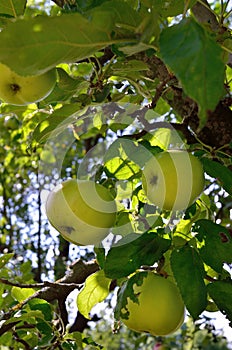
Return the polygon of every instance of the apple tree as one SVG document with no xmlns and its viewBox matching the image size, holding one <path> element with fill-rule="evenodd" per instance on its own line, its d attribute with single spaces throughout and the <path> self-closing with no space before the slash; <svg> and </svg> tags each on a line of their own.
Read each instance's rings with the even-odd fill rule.
<svg viewBox="0 0 232 350">
<path fill-rule="evenodd" d="M 205 311 L 222 313 L 232 326 L 232 196 L 232 62 L 231 5 L 229 1 L 183 0 L 160 1 L 156 0 L 52 0 L 1 0 L 0 5 L 0 273 L 0 349 L 93 349 L 114 348 L 114 336 L 120 336 L 138 348 L 154 349 L 161 343 L 168 348 L 172 342 L 177 348 L 189 349 L 207 347 L 213 348 L 217 339 L 222 349 L 225 345 L 223 338 L 217 337 L 207 322 L 203 323 Z M 167 292 L 173 299 L 176 292 L 185 309 L 185 323 L 183 313 L 171 331 L 178 330 L 168 338 L 162 338 L 171 332 L 154 332 L 146 322 L 157 323 L 162 316 L 168 330 L 179 311 L 157 314 L 143 295 L 153 295 L 153 287 L 145 286 L 146 277 L 151 275 L 173 286 L 175 293 Z M 76 192 L 76 184 L 66 192 L 67 179 L 70 184 L 87 183 L 86 198 L 79 197 L 82 191 Z M 108 333 L 102 324 L 103 316 L 99 309 L 103 302 L 104 306 L 103 314 L 108 316 L 106 323 L 112 322 L 112 330 Z M 161 306 L 164 301 L 164 291 L 160 285 L 161 290 L 153 304 Z M 99 241 L 94 234 L 104 227 L 104 234 Z M 95 322 L 99 331 L 90 330 Z M 106 342 L 103 336 L 112 338 L 112 342 Z"/>
</svg>

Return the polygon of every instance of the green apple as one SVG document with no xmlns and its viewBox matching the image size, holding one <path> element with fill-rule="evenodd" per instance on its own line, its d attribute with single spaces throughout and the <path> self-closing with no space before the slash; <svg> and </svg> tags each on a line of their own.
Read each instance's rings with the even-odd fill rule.
<svg viewBox="0 0 232 350">
<path fill-rule="evenodd" d="M 78 245 L 98 245 L 108 234 L 110 229 L 115 223 L 117 210 L 116 203 L 110 191 L 103 186 L 93 181 L 87 180 L 84 181 L 71 179 L 65 181 L 57 186 L 53 191 L 49 193 L 45 206 L 48 219 L 52 226 L 56 228 L 66 240 Z"/>
<path fill-rule="evenodd" d="M 37 102 L 43 99 L 49 95 L 53 89 L 55 85 L 57 77 L 55 68 L 45 73 L 40 75 L 28 76 L 19 76 L 16 72 L 12 71 L 9 67 L 1 63 L 0 64 L 0 99 L 5 102 L 14 105 L 26 105 Z"/>
<path fill-rule="evenodd" d="M 19 120 L 18 119 L 15 115 L 9 115 L 5 117 L 4 121 L 4 125 L 7 129 L 16 130 L 19 128 L 20 124 Z"/>
<path fill-rule="evenodd" d="M 133 301 L 127 296 L 126 305 L 121 311 L 121 316 L 124 313 L 125 318 L 122 318 L 122 322 L 129 328 L 138 332 L 146 332 L 156 336 L 165 336 L 174 332 L 179 328 L 180 328 L 184 320 L 185 310 L 184 304 L 176 284 L 161 276 L 151 271 L 145 272 L 138 272 L 137 275 L 136 280 L 138 280 L 138 274 L 143 275 L 142 283 L 133 283 L 134 275 L 130 277 L 123 289 L 123 294 L 126 293 L 127 285 L 133 285 L 133 290 L 138 299 L 138 303 Z M 128 320 L 125 315 L 129 313 Z"/>
<path fill-rule="evenodd" d="M 186 151 L 178 150 L 170 150 L 159 153 L 155 156 L 151 157 L 143 169 L 142 182 L 144 190 L 149 200 L 154 204 L 165 210 L 183 210 L 193 203 L 202 192 L 204 188 L 204 173 L 202 165 L 199 159 Z"/>
</svg>

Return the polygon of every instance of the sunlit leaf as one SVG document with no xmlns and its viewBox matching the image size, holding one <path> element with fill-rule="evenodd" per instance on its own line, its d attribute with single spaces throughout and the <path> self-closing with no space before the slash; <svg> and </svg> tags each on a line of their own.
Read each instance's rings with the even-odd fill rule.
<svg viewBox="0 0 232 350">
<path fill-rule="evenodd" d="M 22 288 L 14 286 L 13 288 L 12 286 L 11 294 L 13 298 L 19 302 L 21 302 L 25 300 L 31 296 L 35 293 L 35 290 L 31 288 Z"/>
<path fill-rule="evenodd" d="M 78 295 L 77 300 L 77 306 L 80 313 L 88 319 L 90 318 L 90 312 L 94 306 L 105 299 L 109 293 L 109 288 L 111 281 L 112 280 L 106 277 L 105 276 L 104 271 L 100 270 L 91 275 L 86 279 L 84 287 Z"/>
<path fill-rule="evenodd" d="M 112 176 L 120 180 L 121 179 L 123 180 L 128 179 L 134 176 L 140 170 L 138 166 L 134 163 L 129 160 L 117 157 L 110 160 L 105 163 L 105 171 Z"/>
</svg>

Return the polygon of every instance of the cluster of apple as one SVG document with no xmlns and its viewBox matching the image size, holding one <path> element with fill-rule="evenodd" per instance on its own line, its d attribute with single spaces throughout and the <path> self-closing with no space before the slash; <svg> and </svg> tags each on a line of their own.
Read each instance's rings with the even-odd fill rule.
<svg viewBox="0 0 232 350">
<path fill-rule="evenodd" d="M 102 185 L 90 180 L 81 180 L 69 179 L 58 185 L 49 195 L 46 202 L 46 210 L 47 216 L 51 224 L 69 241 L 79 245 L 95 245 L 101 242 L 108 234 L 110 228 L 114 226 L 117 210 L 117 205 L 110 191 Z M 145 166 L 143 171 L 142 180 L 143 187 L 148 199 L 156 205 L 166 210 L 179 210 L 184 209 L 194 202 L 204 189 L 204 174 L 202 166 L 199 159 L 185 151 L 177 150 L 169 150 L 158 154 L 157 156 L 152 156 Z"/>
<path fill-rule="evenodd" d="M 85 181 L 70 179 L 58 185 L 48 196 L 46 203 L 46 213 L 50 222 L 63 236 L 66 240 L 79 245 L 95 245 L 101 242 L 108 234 L 110 229 L 115 224 L 117 209 L 117 204 L 110 191 L 102 185 L 89 180 Z M 156 156 L 152 156 L 143 169 L 142 182 L 143 188 L 150 202 L 166 210 L 181 210 L 186 208 L 194 202 L 204 189 L 204 171 L 199 159 L 185 151 L 177 150 L 168 150 L 160 153 Z M 133 284 L 134 293 L 139 297 L 136 303 L 127 297 L 127 306 L 121 310 L 122 322 L 128 327 L 138 332 L 148 332 L 154 335 L 164 336 L 173 332 L 181 326 L 184 319 L 185 308 L 176 283 L 149 270 L 143 278 L 142 285 Z M 138 272 L 127 280 L 126 284 L 122 290 L 126 293 L 127 285 L 144 272 Z"/>
<path fill-rule="evenodd" d="M 115 224 L 117 212 L 117 204 L 110 191 L 102 185 L 89 180 L 84 181 L 71 179 L 58 185 L 49 195 L 46 202 L 46 213 L 49 221 L 61 234 L 66 240 L 79 245 L 98 245 L 108 234 L 110 229 Z M 148 332 L 154 335 L 165 336 L 177 330 L 182 324 L 184 319 L 185 309 L 179 290 L 174 282 L 151 271 L 146 272 L 140 271 L 129 277 L 122 289 L 122 293 L 127 293 L 128 285 L 132 283 L 134 292 L 137 297 L 137 301 L 133 301 L 125 294 L 126 304 L 121 310 L 122 322 L 129 328 L 138 332 Z M 204 189 L 204 172 L 200 161 L 194 156 L 185 151 L 170 150 L 160 153 L 156 156 L 152 156 L 143 169 L 142 182 L 143 188 L 150 202 L 165 210 L 183 210 L 193 203 Z M 15 105 L 25 105 L 40 101 L 48 96 L 55 86 L 57 77 L 54 69 L 37 76 L 21 76 L 0 62 L 1 79 L 0 84 L 0 99 L 7 103 Z M 4 121 L 7 128 L 15 128 L 16 121 L 10 117 Z M 141 274 L 142 283 L 136 283 Z"/>
<path fill-rule="evenodd" d="M 27 76 L 22 76 L 13 71 L 7 66 L 1 63 L 0 64 L 0 72 L 1 76 L 0 83 L 0 99 L 4 102 L 14 105 L 29 105 L 27 104 L 38 102 L 47 97 L 52 91 L 56 83 L 57 77 L 56 70 L 55 68 L 44 73 L 39 75 Z"/>
</svg>

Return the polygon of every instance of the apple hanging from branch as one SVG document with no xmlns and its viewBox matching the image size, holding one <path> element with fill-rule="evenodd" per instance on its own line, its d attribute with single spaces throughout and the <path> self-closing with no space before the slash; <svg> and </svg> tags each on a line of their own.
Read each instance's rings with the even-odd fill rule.
<svg viewBox="0 0 232 350">
<path fill-rule="evenodd" d="M 128 279 L 124 286 L 122 288 L 122 294 L 119 296 L 123 306 L 120 311 L 121 321 L 129 328 L 138 332 L 146 332 L 156 336 L 165 336 L 171 334 L 181 327 L 184 320 L 185 310 L 184 304 L 176 284 L 161 276 L 151 271 L 140 271 Z M 132 287 L 138 301 L 131 300 L 127 293 L 127 289 Z"/>
<path fill-rule="evenodd" d="M 26 76 L 19 76 L 16 72 L 12 71 L 9 67 L 1 63 L 0 64 L 0 99 L 4 102 L 14 105 L 29 105 L 27 104 L 38 102 L 47 97 L 52 91 L 56 83 L 57 77 L 56 69 L 53 69 L 40 75 Z"/>
<path fill-rule="evenodd" d="M 108 234 L 110 229 L 115 223 L 117 210 L 116 203 L 110 191 L 102 185 L 89 180 L 81 180 L 69 179 L 58 185 L 48 196 L 45 207 L 46 207 L 46 213 L 49 221 L 61 234 L 66 240 L 78 245 L 98 245 Z"/>
<path fill-rule="evenodd" d="M 155 156 L 151 157 L 146 164 L 143 171 L 142 182 L 144 190 L 149 200 L 154 204 L 165 210 L 181 210 L 185 209 L 193 203 L 202 192 L 204 188 L 204 171 L 201 163 L 198 158 L 184 150 L 170 150 L 159 153 Z"/>
</svg>

